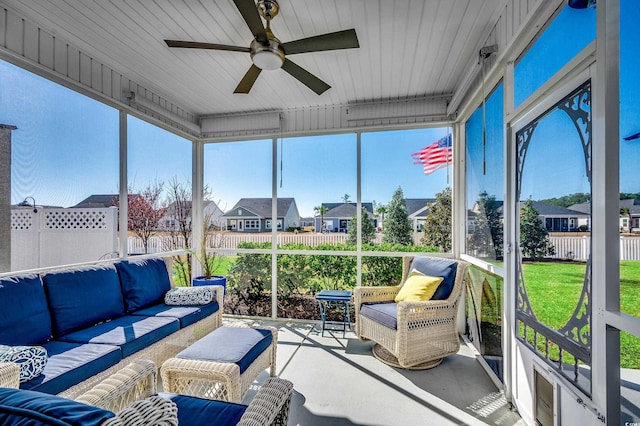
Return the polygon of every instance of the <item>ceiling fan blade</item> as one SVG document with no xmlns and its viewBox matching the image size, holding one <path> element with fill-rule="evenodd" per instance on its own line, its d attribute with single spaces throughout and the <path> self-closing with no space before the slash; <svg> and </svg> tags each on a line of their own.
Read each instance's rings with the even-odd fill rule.
<svg viewBox="0 0 640 426">
<path fill-rule="evenodd" d="M 203 49 L 220 50 L 229 51 L 244 52 L 249 53 L 251 48 L 238 46 L 233 46 L 218 44 L 199 42 L 188 41 L 172 40 L 164 40 L 168 47 L 186 48 Z"/>
<path fill-rule="evenodd" d="M 262 70 L 256 66 L 252 65 L 247 72 L 238 85 L 234 91 L 234 93 L 239 93 L 248 94 Z"/>
<path fill-rule="evenodd" d="M 281 68 L 307 86 L 317 94 L 320 95 L 330 88 L 332 88 L 328 84 L 318 78 L 301 67 L 286 58 Z"/>
<path fill-rule="evenodd" d="M 258 41 L 262 43 L 266 43 L 268 39 L 262 21 L 255 4 L 254 0 L 233 0 L 236 6 L 249 28 L 251 32 Z"/>
<path fill-rule="evenodd" d="M 350 29 L 311 37 L 281 44 L 286 55 L 310 52 L 321 51 L 355 48 L 359 48 L 359 44 L 355 29 Z"/>
</svg>

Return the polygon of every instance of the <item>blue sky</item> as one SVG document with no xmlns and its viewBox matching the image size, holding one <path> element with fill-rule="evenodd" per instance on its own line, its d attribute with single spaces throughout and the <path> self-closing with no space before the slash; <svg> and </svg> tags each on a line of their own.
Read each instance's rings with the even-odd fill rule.
<svg viewBox="0 0 640 426">
<path fill-rule="evenodd" d="M 30 195 L 41 205 L 71 206 L 92 194 L 114 194 L 118 192 L 118 112 L 114 109 L 6 63 L 0 61 L 0 123 L 16 125 L 19 129 L 13 133 L 12 204 L 18 203 Z M 278 161 L 278 193 L 280 197 L 295 197 L 301 214 L 307 216 L 313 214 L 313 207 L 323 202 L 337 202 L 346 194 L 356 201 L 356 134 L 285 139 L 277 144 L 282 161 Z M 362 135 L 362 201 L 387 203 L 396 189 L 401 186 L 407 198 L 431 198 L 451 182 L 451 170 L 441 169 L 425 177 L 421 165 L 414 165 L 411 155 L 445 135 L 447 128 L 366 133 Z M 547 142 L 532 146 L 523 183 L 523 196 L 539 199 L 587 191 L 582 156 L 566 117 L 554 114 L 536 130 L 536 138 Z M 240 197 L 271 197 L 272 144 L 269 140 L 206 145 L 205 151 L 205 183 L 210 187 L 212 198 L 228 210 Z M 136 191 L 154 180 L 167 182 L 173 178 L 186 182 L 191 179 L 191 142 L 132 117 L 129 121 L 129 183 Z M 547 53 L 559 40 L 570 57 L 593 38 L 594 11 L 569 11 L 570 19 L 583 19 L 584 39 L 569 37 L 561 31 L 562 25 L 550 27 L 548 38 L 539 39 L 545 67 L 534 52 L 516 66 L 516 81 L 523 91 L 516 93 L 517 103 L 567 60 Z M 627 1 L 621 24 L 623 36 L 621 68 L 621 137 L 640 131 L 640 92 L 636 89 L 640 76 L 637 51 L 640 37 L 634 23 L 640 21 L 640 12 Z M 467 195 L 472 199 L 483 188 L 500 199 L 503 193 L 501 124 L 489 117 L 499 115 L 501 106 L 489 101 L 487 105 L 487 174 L 481 174 L 479 145 L 470 146 L 468 168 L 472 181 Z M 640 192 L 640 181 L 635 177 L 640 158 L 640 141 L 621 141 L 621 192 Z M 478 132 L 482 123 L 477 111 L 468 123 L 468 133 Z M 502 86 L 494 99 L 502 99 Z"/>
</svg>

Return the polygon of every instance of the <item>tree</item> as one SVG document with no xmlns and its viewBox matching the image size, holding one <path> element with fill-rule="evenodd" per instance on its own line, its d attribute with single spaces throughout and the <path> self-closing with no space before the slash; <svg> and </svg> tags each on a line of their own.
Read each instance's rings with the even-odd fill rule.
<svg viewBox="0 0 640 426">
<path fill-rule="evenodd" d="M 474 224 L 474 228 L 473 232 L 469 238 L 469 247 L 477 252 L 478 255 L 496 258 L 502 256 L 503 242 L 503 224 L 502 217 L 499 208 L 502 205 L 496 201 L 495 196 L 490 196 L 486 191 L 482 191 L 479 195 L 477 202 L 478 209 Z"/>
<path fill-rule="evenodd" d="M 369 212 L 363 206 L 361 209 L 362 224 L 361 231 L 362 240 L 362 244 L 372 244 L 375 237 L 376 231 L 374 226 L 369 216 Z M 347 244 L 352 245 L 357 245 L 357 211 L 352 218 L 349 224 Z"/>
<path fill-rule="evenodd" d="M 345 195 L 341 198 L 344 203 L 349 203 L 351 201 L 350 196 L 349 194 L 343 194 Z"/>
<path fill-rule="evenodd" d="M 167 214 L 171 217 L 174 222 L 174 226 L 171 226 L 168 232 L 168 238 L 165 239 L 165 250 L 169 251 L 185 249 L 190 250 L 193 245 L 192 236 L 192 202 L 191 183 L 187 181 L 183 182 L 178 181 L 177 177 L 173 177 L 169 184 L 167 199 Z M 177 279 L 187 285 L 191 285 L 192 279 L 192 268 L 194 256 L 192 251 L 188 251 L 184 256 L 174 256 L 174 263 L 176 267 Z M 210 217 L 204 217 L 203 238 L 202 243 L 211 242 L 208 238 L 209 233 L 214 227 L 211 226 Z M 209 188 L 205 186 L 203 189 L 203 200 L 209 197 Z M 195 259 L 201 262 L 208 262 L 207 256 Z"/>
<path fill-rule="evenodd" d="M 148 244 L 150 237 L 156 234 L 161 219 L 165 213 L 166 209 L 160 205 L 160 198 L 163 188 L 163 183 L 155 181 L 138 193 L 134 193 L 133 189 L 129 188 L 127 197 L 128 207 L 128 231 L 132 232 L 142 240 L 144 249 L 144 253 L 148 253 Z"/>
<path fill-rule="evenodd" d="M 548 232 L 539 217 L 539 213 L 534 209 L 532 200 L 528 199 L 524 203 L 520 210 L 520 246 L 524 257 L 534 260 L 539 260 L 548 255 L 553 255 L 555 252 L 555 247 L 550 243 Z"/>
<path fill-rule="evenodd" d="M 167 199 L 167 211 L 174 223 L 170 228 L 168 234 L 168 238 L 164 240 L 166 245 L 165 250 L 170 251 L 184 249 L 189 249 L 192 245 L 192 227 L 191 218 L 192 202 L 191 187 L 189 182 L 179 182 L 175 176 L 169 183 Z M 184 256 L 174 256 L 177 278 L 186 285 L 191 285 L 192 257 L 192 253 L 188 253 Z"/>
<path fill-rule="evenodd" d="M 401 187 L 397 188 L 387 208 L 387 218 L 385 226 L 385 231 L 383 235 L 383 243 L 409 245 L 413 245 L 413 229 L 409 217 L 404 196 Z"/>
<path fill-rule="evenodd" d="M 425 221 L 423 236 L 420 242 L 424 245 L 430 245 L 438 248 L 443 252 L 450 252 L 452 241 L 452 195 L 451 188 L 447 187 L 441 192 L 436 194 L 435 202 L 428 204 L 429 213 Z"/>
<path fill-rule="evenodd" d="M 324 229 L 324 215 L 328 212 L 328 208 L 324 205 L 322 205 L 314 207 L 314 212 L 318 215 L 319 215 L 321 219 L 320 226 L 320 231 L 321 233 Z"/>
<path fill-rule="evenodd" d="M 383 205 L 378 205 L 375 211 L 375 212 L 378 216 L 380 219 L 380 226 L 381 230 L 384 225 L 384 216 L 387 212 L 387 206 Z"/>
</svg>

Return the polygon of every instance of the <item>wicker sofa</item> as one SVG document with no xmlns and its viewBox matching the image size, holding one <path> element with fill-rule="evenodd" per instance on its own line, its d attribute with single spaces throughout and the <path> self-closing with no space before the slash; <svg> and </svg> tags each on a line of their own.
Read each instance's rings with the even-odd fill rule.
<svg viewBox="0 0 640 426">
<path fill-rule="evenodd" d="M 162 258 L 132 258 L 115 262 L 52 270 L 46 273 L 9 276 L 0 277 L 0 344 L 10 346 L 44 347 L 49 357 L 41 374 L 20 384 L 20 388 L 75 398 L 128 364 L 135 358 L 144 358 L 160 364 L 222 324 L 223 287 L 216 286 L 215 300 L 203 305 L 191 306 L 169 306 L 164 303 L 164 295 L 171 287 L 167 266 Z"/>
<path fill-rule="evenodd" d="M 423 256 L 404 256 L 403 261 L 403 274 L 401 284 L 396 286 L 355 287 L 354 298 L 356 325 L 356 333 L 359 339 L 374 341 L 373 352 L 377 359 L 392 366 L 407 369 L 427 369 L 439 365 L 444 357 L 457 353 L 460 345 L 456 324 L 459 300 L 466 281 L 469 264 L 463 261 Z M 429 301 L 394 301 L 413 269 L 424 275 L 444 278 Z"/>
<path fill-rule="evenodd" d="M 266 380 L 248 406 L 181 395 L 156 393 L 157 375 L 156 365 L 148 360 L 136 360 L 100 383 L 74 401 L 43 393 L 17 389 L 19 372 L 17 365 L 10 363 L 0 363 L 0 424 L 51 424 L 89 426 L 95 425 L 108 426 L 157 426 L 182 424 L 191 426 L 208 425 L 212 424 L 249 426 L 287 425 L 293 387 L 291 382 L 273 377 Z"/>
</svg>

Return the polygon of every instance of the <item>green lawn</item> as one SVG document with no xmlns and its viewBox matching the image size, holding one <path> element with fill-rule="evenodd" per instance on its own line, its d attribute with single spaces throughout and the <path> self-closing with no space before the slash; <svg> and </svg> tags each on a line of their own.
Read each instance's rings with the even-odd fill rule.
<svg viewBox="0 0 640 426">
<path fill-rule="evenodd" d="M 532 308 L 540 321 L 555 329 L 562 327 L 571 316 L 579 299 L 583 284 L 586 265 L 582 264 L 575 264 L 540 262 L 541 263 L 525 264 L 523 268 L 527 291 Z M 621 311 L 636 317 L 640 317 L 640 261 L 622 261 L 620 269 L 621 279 L 620 291 L 621 305 Z M 640 369 L 640 339 L 625 333 L 621 333 L 621 367 Z M 599 285 L 593 281 L 592 286 Z"/>
</svg>

